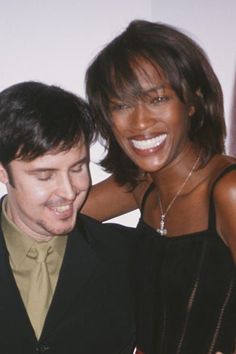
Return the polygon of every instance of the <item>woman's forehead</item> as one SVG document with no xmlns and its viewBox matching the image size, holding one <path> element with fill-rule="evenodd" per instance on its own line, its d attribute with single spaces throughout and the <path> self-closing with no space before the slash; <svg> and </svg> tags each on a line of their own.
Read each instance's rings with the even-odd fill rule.
<svg viewBox="0 0 236 354">
<path fill-rule="evenodd" d="M 112 73 L 110 77 L 111 81 L 110 82 L 112 87 L 117 94 L 120 95 L 120 93 L 130 92 L 136 89 L 136 90 L 140 91 L 141 88 L 145 90 L 154 87 L 162 86 L 167 83 L 167 79 L 159 65 L 155 65 L 149 61 L 145 59 L 141 58 L 136 58 L 131 60 L 127 65 L 122 67 L 113 67 Z"/>
<path fill-rule="evenodd" d="M 136 96 L 141 93 L 150 91 L 159 90 L 169 85 L 165 75 L 159 65 L 155 65 L 143 59 L 138 59 L 129 62 L 129 71 L 115 70 L 112 75 L 112 85 L 115 92 L 118 96 L 122 96 L 127 94 Z"/>
</svg>

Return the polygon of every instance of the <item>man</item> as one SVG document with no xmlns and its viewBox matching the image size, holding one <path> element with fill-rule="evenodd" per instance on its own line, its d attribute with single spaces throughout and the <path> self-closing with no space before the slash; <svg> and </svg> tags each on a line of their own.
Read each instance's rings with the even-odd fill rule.
<svg viewBox="0 0 236 354">
<path fill-rule="evenodd" d="M 132 296 L 129 279 L 129 250 L 136 239 L 132 229 L 112 224 L 102 224 L 86 216 L 76 214 L 85 201 L 90 184 L 88 147 L 93 138 L 95 129 L 92 118 L 85 102 L 74 95 L 54 86 L 49 86 L 35 82 L 25 82 L 12 86 L 0 93 L 0 181 L 6 185 L 7 195 L 1 201 L 0 257 L 0 354 L 30 354 L 35 353 L 58 354 L 125 354 L 132 353 L 134 344 L 134 328 Z"/>
</svg>

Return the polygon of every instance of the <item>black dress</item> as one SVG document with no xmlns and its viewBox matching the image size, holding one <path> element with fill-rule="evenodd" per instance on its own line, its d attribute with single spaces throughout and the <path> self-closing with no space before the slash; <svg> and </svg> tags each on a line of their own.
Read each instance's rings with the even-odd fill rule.
<svg viewBox="0 0 236 354">
<path fill-rule="evenodd" d="M 141 217 L 137 227 L 140 232 L 139 257 L 139 278 L 137 290 L 137 347 L 145 354 L 215 354 L 218 350 L 224 354 L 230 354 L 234 352 L 236 333 L 236 268 L 229 250 L 216 231 L 215 212 L 212 194 L 211 194 L 209 212 L 209 224 L 207 230 L 178 237 L 169 237 L 162 236 L 144 222 Z M 236 165 L 232 165 L 223 171 L 215 183 L 225 174 L 236 168 Z M 145 194 L 143 205 L 151 190 L 152 186 Z"/>
</svg>

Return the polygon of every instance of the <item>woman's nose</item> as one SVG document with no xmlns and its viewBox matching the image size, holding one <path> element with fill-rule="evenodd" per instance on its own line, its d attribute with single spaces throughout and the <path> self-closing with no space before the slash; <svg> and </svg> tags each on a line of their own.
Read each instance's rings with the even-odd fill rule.
<svg viewBox="0 0 236 354">
<path fill-rule="evenodd" d="M 132 113 L 132 123 L 133 127 L 137 129 L 142 130 L 146 129 L 146 128 L 151 126 L 154 122 L 152 115 L 150 113 L 143 103 L 138 103 Z"/>
</svg>

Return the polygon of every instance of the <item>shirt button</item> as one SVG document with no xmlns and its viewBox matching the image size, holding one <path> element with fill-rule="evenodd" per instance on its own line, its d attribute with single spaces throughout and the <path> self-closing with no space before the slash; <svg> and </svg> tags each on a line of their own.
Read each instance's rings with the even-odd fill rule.
<svg viewBox="0 0 236 354">
<path fill-rule="evenodd" d="M 50 347 L 47 345 L 43 344 L 41 345 L 40 345 L 36 348 L 36 352 L 40 354 L 42 354 L 50 350 Z"/>
</svg>

